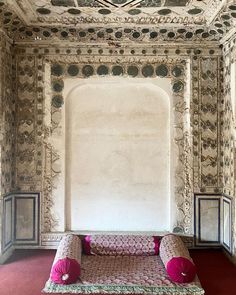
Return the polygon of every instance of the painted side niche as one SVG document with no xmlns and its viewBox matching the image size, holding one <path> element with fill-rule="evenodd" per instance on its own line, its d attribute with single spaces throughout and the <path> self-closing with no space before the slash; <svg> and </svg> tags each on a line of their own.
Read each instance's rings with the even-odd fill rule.
<svg viewBox="0 0 236 295">
<path fill-rule="evenodd" d="M 171 145 L 172 130 L 171 125 L 171 87 L 169 79 L 153 80 L 146 79 L 100 78 L 93 78 L 88 80 L 73 79 L 65 79 L 64 95 L 65 101 L 64 110 L 65 166 L 65 195 L 66 229 L 76 231 L 84 230 L 121 231 L 166 231 L 171 229 L 171 202 L 173 195 L 171 165 L 172 150 Z"/>
</svg>

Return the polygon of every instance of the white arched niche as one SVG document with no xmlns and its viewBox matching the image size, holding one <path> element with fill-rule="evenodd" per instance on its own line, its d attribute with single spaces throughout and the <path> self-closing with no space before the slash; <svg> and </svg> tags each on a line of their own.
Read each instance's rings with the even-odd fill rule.
<svg viewBox="0 0 236 295">
<path fill-rule="evenodd" d="M 109 78 L 98 77 L 87 79 L 66 79 L 64 91 L 65 104 L 64 115 L 65 157 L 65 191 L 66 229 L 76 231 L 168 231 L 172 229 L 173 218 L 173 191 L 174 181 L 172 165 L 173 160 L 172 125 L 172 116 L 171 83 L 170 79 L 150 79 L 113 77 Z"/>
</svg>

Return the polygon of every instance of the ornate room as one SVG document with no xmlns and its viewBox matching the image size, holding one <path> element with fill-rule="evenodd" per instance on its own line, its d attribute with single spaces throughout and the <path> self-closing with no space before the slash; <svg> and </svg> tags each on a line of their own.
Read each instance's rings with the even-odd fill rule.
<svg viewBox="0 0 236 295">
<path fill-rule="evenodd" d="M 0 0 L 0 169 L 1 176 L 0 218 L 0 295 L 38 295 L 42 292 L 72 294 L 151 294 L 226 295 L 235 285 L 236 267 L 236 204 L 235 199 L 236 151 L 236 0 L 4 0 Z M 181 270 L 182 280 L 170 271 L 170 261 L 177 258 L 187 259 L 188 270 Z M 59 269 L 64 271 L 58 282 L 55 278 Z M 189 266 L 195 274 L 187 281 Z M 38 276 L 37 284 L 29 283 Z M 216 283 L 213 276 L 220 279 Z M 71 276 L 70 269 L 75 269 Z"/>
</svg>

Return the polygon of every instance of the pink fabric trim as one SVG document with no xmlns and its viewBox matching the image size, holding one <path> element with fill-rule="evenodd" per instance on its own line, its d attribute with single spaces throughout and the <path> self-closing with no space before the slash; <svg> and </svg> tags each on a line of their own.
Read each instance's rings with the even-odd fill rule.
<svg viewBox="0 0 236 295">
<path fill-rule="evenodd" d="M 86 255 L 90 255 L 92 254 L 91 251 L 91 244 L 90 246 L 91 241 L 91 237 L 92 236 L 88 235 L 83 239 L 83 243 L 84 251 Z"/>
<path fill-rule="evenodd" d="M 154 242 L 155 247 L 154 245 L 155 256 L 156 255 L 160 254 L 159 253 L 160 242 L 158 238 L 159 237 L 153 236 Z"/>
<path fill-rule="evenodd" d="M 196 275 L 196 268 L 194 264 L 188 259 L 183 257 L 174 257 L 167 263 L 167 267 L 166 268 L 168 274 L 170 278 L 173 282 L 182 283 L 188 283 L 193 281 Z"/>
</svg>

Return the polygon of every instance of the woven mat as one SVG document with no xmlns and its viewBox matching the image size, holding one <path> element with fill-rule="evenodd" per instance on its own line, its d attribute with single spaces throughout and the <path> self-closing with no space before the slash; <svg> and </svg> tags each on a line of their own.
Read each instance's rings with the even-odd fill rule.
<svg viewBox="0 0 236 295">
<path fill-rule="evenodd" d="M 82 258 L 81 273 L 81 277 L 75 284 L 67 285 L 61 285 L 55 284 L 49 279 L 46 284 L 43 292 L 48 293 L 63 293 L 86 294 L 157 294 L 168 295 L 172 294 L 189 295 L 199 295 L 204 294 L 204 292 L 197 277 L 195 279 L 192 283 L 184 284 L 179 284 L 171 282 L 168 277 L 163 264 L 159 256 L 84 256 Z"/>
</svg>

